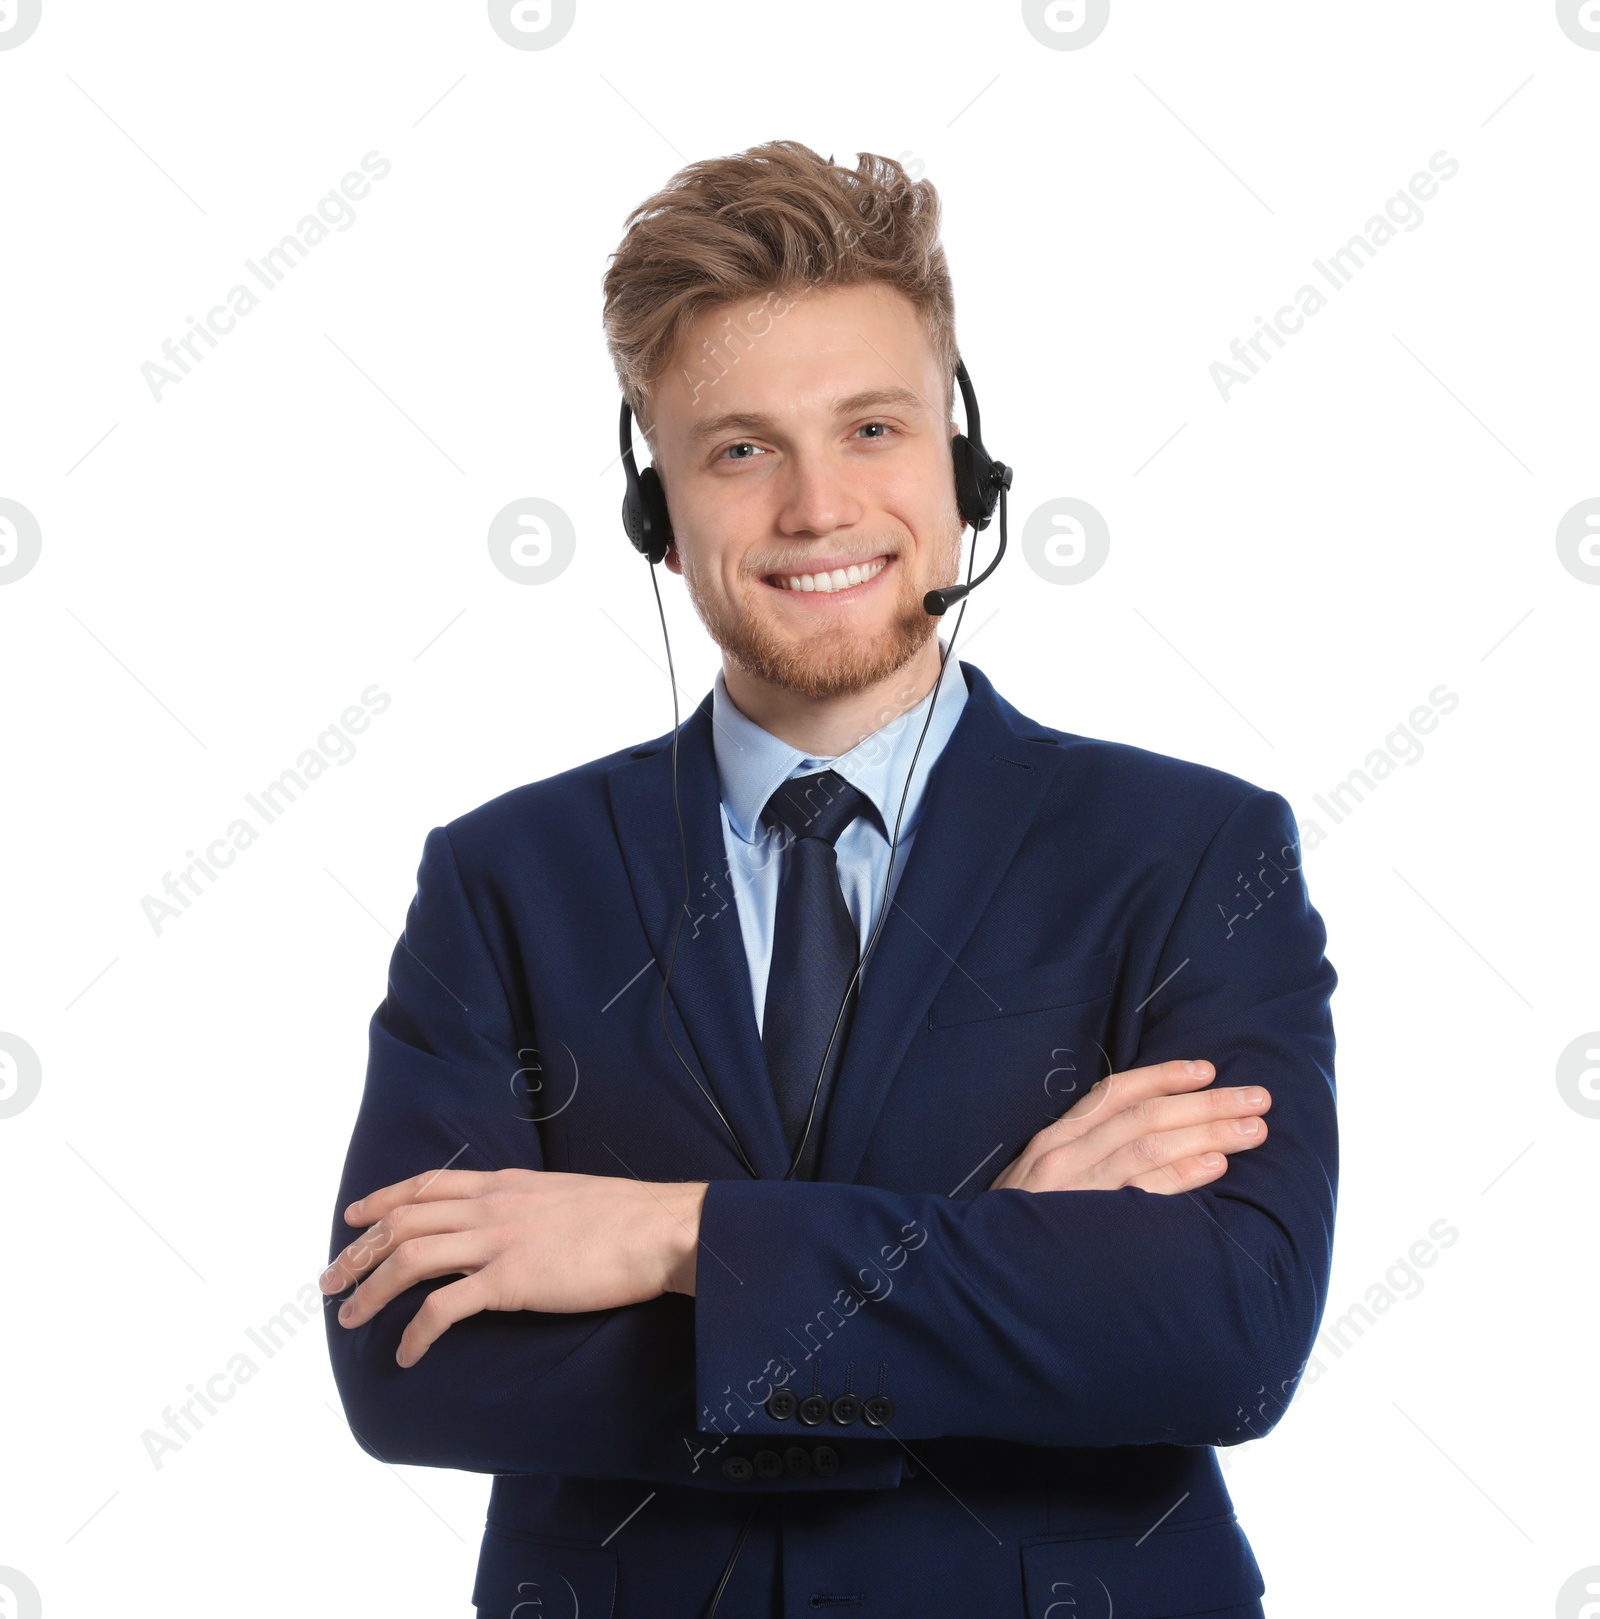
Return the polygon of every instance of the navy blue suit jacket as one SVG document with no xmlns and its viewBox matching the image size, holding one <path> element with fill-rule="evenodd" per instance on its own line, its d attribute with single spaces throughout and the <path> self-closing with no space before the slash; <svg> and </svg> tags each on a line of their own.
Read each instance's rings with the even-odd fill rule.
<svg viewBox="0 0 1600 1619">
<path fill-rule="evenodd" d="M 1327 1295 L 1337 1178 L 1331 964 L 1300 871 L 1296 826 L 1285 799 L 1221 771 L 1032 722 L 964 662 L 971 697 L 929 783 L 922 826 L 871 961 L 827 1116 L 816 1181 L 789 1181 L 722 844 L 708 696 L 680 733 L 680 792 L 694 891 L 668 993 L 672 1035 L 736 1128 L 761 1178 L 746 1173 L 717 1117 L 662 1038 L 658 994 L 683 880 L 672 802 L 670 735 L 511 791 L 427 835 L 413 901 L 370 1032 L 370 1064 L 337 1204 L 443 1164 L 707 1181 L 696 1294 L 581 1315 L 484 1313 L 454 1325 L 411 1370 L 393 1361 L 401 1331 L 433 1283 L 418 1285 L 352 1333 L 328 1318 L 333 1370 L 354 1435 L 377 1458 L 496 1474 L 474 1600 L 485 1615 L 699 1613 L 756 1498 L 782 1554 L 773 1579 L 792 1610 L 834 1604 L 867 1614 L 961 1613 L 964 1619 L 1259 1615 L 1263 1582 L 1212 1450 L 1266 1433 L 1280 1418 L 1308 1356 Z M 1200 1192 L 987 1190 L 1002 1166 L 1101 1075 L 1176 1057 L 1209 1057 L 1219 1086 L 1259 1081 L 1271 1091 L 1270 1136 Z M 782 1386 L 802 1396 L 889 1396 L 888 1423 L 779 1420 L 765 1403 Z M 331 1252 L 358 1235 L 335 1214 Z"/>
</svg>

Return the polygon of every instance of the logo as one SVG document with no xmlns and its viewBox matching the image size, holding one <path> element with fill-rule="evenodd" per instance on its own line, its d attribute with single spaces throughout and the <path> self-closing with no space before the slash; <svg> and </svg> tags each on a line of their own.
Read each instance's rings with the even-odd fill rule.
<svg viewBox="0 0 1600 1619">
<path fill-rule="evenodd" d="M 1563 567 L 1576 578 L 1587 584 L 1600 584 L 1600 497 L 1579 502 L 1562 517 L 1556 531 L 1556 550 Z"/>
<path fill-rule="evenodd" d="M 1025 24 L 1034 38 L 1052 50 L 1076 50 L 1093 43 L 1104 30 L 1109 20 L 1110 0 L 1023 0 L 1022 11 Z"/>
<path fill-rule="evenodd" d="M 19 1571 L 8 1567 L 0 1567 L 0 1619 L 39 1619 L 42 1612 L 42 1601 L 38 1590 L 28 1578 Z M 6 0 L 0 0 L 0 15 L 2 15 Z"/>
<path fill-rule="evenodd" d="M 41 1087 L 42 1066 L 34 1049 L 19 1037 L 8 1033 L 0 1032 L 0 1119 L 11 1117 L 21 1113 L 35 1100 Z M 0 1569 L 0 1589 L 3 1589 L 5 1570 Z"/>
<path fill-rule="evenodd" d="M 523 50 L 544 50 L 556 44 L 569 32 L 575 19 L 576 0 L 488 0 L 489 21 L 497 35 L 508 44 Z"/>
<path fill-rule="evenodd" d="M 1593 1619 L 1600 1614 L 1600 1566 L 1593 1566 L 1577 1571 L 1562 1587 L 1555 1604 L 1557 1619 Z"/>
<path fill-rule="evenodd" d="M 1020 542 L 1025 559 L 1036 574 L 1052 584 L 1067 585 L 1080 584 L 1098 572 L 1109 555 L 1109 531 L 1105 519 L 1089 503 L 1069 497 L 1059 497 L 1037 508 L 1025 522 Z"/>
<path fill-rule="evenodd" d="M 0 0 L 0 50 L 12 49 L 26 42 L 38 26 L 41 19 L 41 0 Z"/>
<path fill-rule="evenodd" d="M 1600 0 L 1557 0 L 1556 11 L 1559 25 L 1568 38 L 1578 45 L 1591 50 L 1600 49 Z"/>
<path fill-rule="evenodd" d="M 1562 1051 L 1556 1063 L 1556 1083 L 1563 1100 L 1575 1111 L 1589 1118 L 1600 1118 L 1600 1030 L 1579 1036 Z M 1600 1616 L 1600 1605 L 1594 1611 Z"/>
<path fill-rule="evenodd" d="M 545 584 L 563 573 L 575 556 L 576 538 L 572 522 L 558 505 L 535 497 L 528 497 L 509 503 L 496 514 L 488 529 L 489 554 L 498 570 L 515 583 L 527 585 Z"/>
<path fill-rule="evenodd" d="M 0 585 L 16 582 L 30 571 L 38 560 L 41 552 L 41 532 L 39 524 L 30 511 L 19 503 L 0 496 Z M 0 0 L 1 9 L 8 0 Z"/>
</svg>

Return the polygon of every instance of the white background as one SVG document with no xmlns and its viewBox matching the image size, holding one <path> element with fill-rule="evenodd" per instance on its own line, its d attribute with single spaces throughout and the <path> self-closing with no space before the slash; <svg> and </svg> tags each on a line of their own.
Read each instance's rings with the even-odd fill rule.
<svg viewBox="0 0 1600 1619">
<path fill-rule="evenodd" d="M 1552 6 L 1124 2 L 1087 49 L 1045 49 L 1011 3 L 579 4 L 571 33 L 547 51 L 504 44 L 478 4 L 45 4 L 38 32 L 0 59 L 0 491 L 39 521 L 41 560 L 0 594 L 4 849 L 0 878 L 0 1026 L 39 1054 L 41 1092 L 0 1127 L 0 1563 L 30 1577 L 50 1614 L 466 1613 L 488 1478 L 377 1464 L 347 1434 L 315 1321 L 267 1361 L 246 1338 L 319 1271 L 376 1005 L 428 829 L 515 785 L 668 729 L 672 714 L 646 568 L 619 532 L 614 383 L 600 333 L 600 279 L 628 211 L 688 160 L 791 137 L 850 164 L 861 149 L 918 162 L 941 191 L 960 330 L 993 451 L 1015 465 L 1011 556 L 973 599 L 958 645 L 1021 710 L 1049 724 L 1205 762 L 1280 792 L 1328 834 L 1305 858 L 1335 967 L 1343 1174 L 1329 1319 L 1348 1310 L 1440 1219 L 1460 1238 L 1308 1388 L 1270 1437 L 1223 1456 L 1275 1619 L 1428 1612 L 1549 1613 L 1574 1572 L 1599 1562 L 1593 1212 L 1600 1123 L 1562 1099 L 1556 1058 L 1600 1022 L 1594 942 L 1595 650 L 1600 591 L 1560 565 L 1557 522 L 1600 489 L 1594 404 L 1600 57 L 1563 34 Z M 375 682 L 393 699 L 358 745 L 158 936 L 140 906 Z M 157 403 L 140 372 L 373 150 L 393 164 L 356 213 Z M 1460 171 L 1341 293 L 1225 404 L 1207 369 L 1302 285 L 1441 150 Z M 1031 570 L 1016 543 L 1026 514 L 1059 495 L 1092 502 L 1111 529 L 1106 566 L 1066 589 Z M 490 564 L 488 521 L 523 495 L 559 503 L 578 533 L 572 566 L 532 589 Z M 1316 807 L 1441 682 L 1460 704 L 1340 825 Z M 243 1349 L 260 1373 L 158 1470 L 140 1436 Z M 686 705 L 699 701 L 717 664 L 676 580 L 663 578 Z"/>
</svg>

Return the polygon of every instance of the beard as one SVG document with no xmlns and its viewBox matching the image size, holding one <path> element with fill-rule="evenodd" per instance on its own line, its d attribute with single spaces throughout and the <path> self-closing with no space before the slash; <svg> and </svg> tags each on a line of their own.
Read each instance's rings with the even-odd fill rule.
<svg viewBox="0 0 1600 1619">
<path fill-rule="evenodd" d="M 922 606 L 925 589 L 912 578 L 906 553 L 896 552 L 898 588 L 888 624 L 872 633 L 844 624 L 828 627 L 802 640 L 783 629 L 754 605 L 766 587 L 760 574 L 752 575 L 742 608 L 702 589 L 693 573 L 686 568 L 683 575 L 692 604 L 715 643 L 736 667 L 769 685 L 814 700 L 854 695 L 887 680 L 906 666 L 935 634 L 937 619 Z M 959 530 L 952 545 L 949 566 L 940 570 L 937 583 L 954 576 L 960 541 Z"/>
</svg>

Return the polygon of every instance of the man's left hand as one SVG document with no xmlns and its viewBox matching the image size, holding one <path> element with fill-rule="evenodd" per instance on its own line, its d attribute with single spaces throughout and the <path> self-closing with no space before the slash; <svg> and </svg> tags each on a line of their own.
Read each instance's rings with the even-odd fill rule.
<svg viewBox="0 0 1600 1619">
<path fill-rule="evenodd" d="M 669 1292 L 694 1293 L 699 1221 L 707 1183 L 652 1183 L 626 1178 L 515 1169 L 492 1172 L 449 1170 L 429 1172 L 375 1191 L 345 1209 L 346 1223 L 368 1228 L 336 1257 L 319 1281 L 325 1295 L 361 1283 L 339 1309 L 340 1324 L 351 1329 L 371 1319 L 383 1306 L 420 1281 L 451 1275 L 462 1278 L 430 1293 L 404 1331 L 396 1357 L 408 1368 L 455 1322 L 484 1310 L 582 1312 L 643 1302 Z"/>
</svg>

